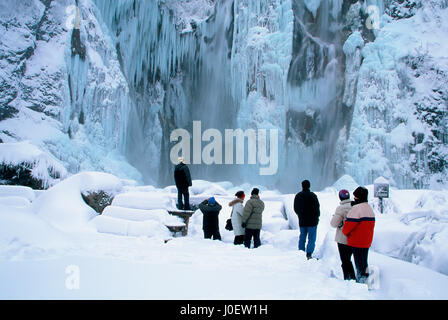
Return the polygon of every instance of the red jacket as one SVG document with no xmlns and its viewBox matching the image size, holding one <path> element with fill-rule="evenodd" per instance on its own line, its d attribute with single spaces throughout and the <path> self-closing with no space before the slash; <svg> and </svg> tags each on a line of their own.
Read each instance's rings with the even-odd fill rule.
<svg viewBox="0 0 448 320">
<path fill-rule="evenodd" d="M 343 234 L 347 236 L 347 244 L 350 246 L 360 248 L 370 248 L 373 238 L 375 222 L 375 216 L 374 212 L 368 203 L 362 203 L 356 205 L 352 207 L 348 214 L 342 230 Z"/>
</svg>

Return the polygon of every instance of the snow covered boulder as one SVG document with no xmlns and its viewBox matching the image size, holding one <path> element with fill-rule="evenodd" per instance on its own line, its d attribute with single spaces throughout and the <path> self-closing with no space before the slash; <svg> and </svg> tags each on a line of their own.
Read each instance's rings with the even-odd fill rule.
<svg viewBox="0 0 448 320">
<path fill-rule="evenodd" d="M 45 189 L 55 184 L 67 176 L 67 172 L 64 166 L 55 158 L 50 154 L 39 149 L 39 148 L 27 141 L 15 143 L 0 143 L 0 183 L 11 185 L 21 185 L 40 190 Z"/>
<path fill-rule="evenodd" d="M 83 229 L 89 221 L 97 215 L 94 209 L 87 205 L 83 199 L 82 194 L 92 192 L 103 191 L 108 194 L 113 195 L 118 194 L 122 189 L 122 184 L 120 179 L 112 175 L 98 172 L 83 172 L 70 177 L 54 186 L 37 198 L 33 204 L 34 211 L 40 216 L 61 229 Z"/>
<path fill-rule="evenodd" d="M 90 207 L 94 209 L 97 213 L 102 214 L 105 208 L 111 204 L 113 200 L 114 194 L 111 194 L 106 192 L 102 190 L 98 191 L 90 191 L 84 192 L 81 194 L 83 199 Z"/>
</svg>

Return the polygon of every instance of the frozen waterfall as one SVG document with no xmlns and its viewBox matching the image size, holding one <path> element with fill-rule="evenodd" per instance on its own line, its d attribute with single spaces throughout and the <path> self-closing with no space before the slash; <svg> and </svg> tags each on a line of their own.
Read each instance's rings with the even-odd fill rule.
<svg viewBox="0 0 448 320">
<path fill-rule="evenodd" d="M 117 0 L 113 2 L 102 0 L 94 0 L 114 40 L 122 70 L 129 84 L 133 103 L 129 115 L 125 148 L 128 159 L 149 181 L 164 184 L 172 184 L 172 164 L 169 159 L 171 131 L 183 128 L 193 135 L 193 121 L 201 121 L 202 130 L 215 129 L 224 134 L 226 129 L 277 130 L 280 156 L 278 174 L 271 176 L 259 176 L 260 164 L 248 164 L 248 148 L 244 148 L 246 164 L 238 165 L 191 163 L 192 173 L 197 179 L 220 180 L 231 180 L 236 183 L 248 182 L 286 190 L 297 187 L 300 179 L 311 179 L 316 189 L 333 183 L 343 172 L 337 156 L 339 143 L 349 127 L 353 109 L 343 103 L 345 81 L 344 28 L 344 16 L 350 8 L 343 0 L 313 1 L 273 0 L 228 0 L 216 2 L 214 9 L 204 21 L 192 23 L 185 31 L 176 22 L 174 2 Z M 199 150 L 208 144 L 202 141 Z"/>
</svg>

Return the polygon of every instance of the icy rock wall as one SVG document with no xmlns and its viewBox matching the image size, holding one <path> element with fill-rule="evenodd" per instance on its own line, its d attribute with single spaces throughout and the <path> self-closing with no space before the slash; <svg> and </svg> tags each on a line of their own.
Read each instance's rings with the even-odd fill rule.
<svg viewBox="0 0 448 320">
<path fill-rule="evenodd" d="M 172 165 L 169 158 L 171 131 L 181 127 L 191 132 L 193 120 L 201 120 L 203 129 L 277 129 L 279 134 L 279 170 L 276 176 L 259 176 L 259 165 L 229 166 L 192 165 L 192 173 L 197 178 L 255 183 L 284 190 L 294 189 L 303 178 L 312 179 L 315 190 L 330 184 L 347 172 L 361 184 L 369 184 L 379 175 L 385 176 L 397 187 L 430 187 L 447 183 L 447 72 L 445 50 L 447 7 L 446 1 L 393 0 L 228 0 L 224 1 L 196 0 L 192 1 L 74 0 L 48 1 L 26 0 L 17 5 L 1 1 L 0 76 L 0 139 L 9 142 L 30 138 L 57 156 L 71 172 L 94 169 L 138 178 L 141 173 L 145 183 L 164 185 L 172 183 Z M 52 128 L 33 135 L 17 125 L 25 119 L 37 127 L 39 123 Z M 71 5 L 79 8 L 78 28 L 67 27 L 66 21 L 74 13 L 66 11 Z M 380 24 L 377 29 L 372 17 L 372 7 L 377 11 Z M 140 173 L 130 166 L 128 160 Z"/>
<path fill-rule="evenodd" d="M 369 184 L 379 176 L 387 176 L 393 185 L 404 188 L 434 188 L 447 187 L 447 114 L 448 108 L 446 84 L 447 72 L 446 42 L 448 30 L 443 22 L 447 19 L 447 5 L 445 1 L 386 1 L 385 10 L 387 14 L 382 17 L 381 27 L 377 32 L 375 41 L 357 47 L 362 50 L 362 63 L 357 74 L 358 79 L 353 107 L 353 118 L 346 146 L 345 171 L 362 184 Z M 353 49 L 355 44 L 347 45 Z"/>
<path fill-rule="evenodd" d="M 96 170 L 114 173 L 120 176 L 140 180 L 140 174 L 125 161 L 121 154 L 125 145 L 127 118 L 131 104 L 127 82 L 122 74 L 115 49 L 107 33 L 108 29 L 104 29 L 98 24 L 96 8 L 90 0 L 71 1 L 69 0 L 51 1 L 27 0 L 18 2 L 0 1 L 1 10 L 0 23 L 1 28 L 0 59 L 1 66 L 0 81 L 1 92 L 0 101 L 0 136 L 6 142 L 28 140 L 43 150 L 51 152 L 72 174 L 82 170 Z"/>
</svg>

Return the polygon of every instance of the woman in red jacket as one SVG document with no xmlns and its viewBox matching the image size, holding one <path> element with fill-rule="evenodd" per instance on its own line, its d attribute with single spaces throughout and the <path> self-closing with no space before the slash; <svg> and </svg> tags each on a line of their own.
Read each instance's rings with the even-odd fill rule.
<svg viewBox="0 0 448 320">
<path fill-rule="evenodd" d="M 352 247 L 357 273 L 357 282 L 364 283 L 366 282 L 368 275 L 367 271 L 368 263 L 368 252 L 372 242 L 373 238 L 375 222 L 375 216 L 374 212 L 368 203 L 368 189 L 359 186 L 353 193 L 355 201 L 351 203 L 353 206 L 348 214 L 342 230 L 343 234 L 347 236 L 347 244 Z"/>
</svg>

